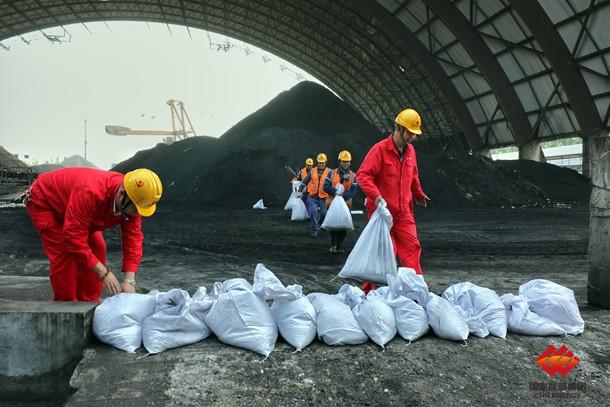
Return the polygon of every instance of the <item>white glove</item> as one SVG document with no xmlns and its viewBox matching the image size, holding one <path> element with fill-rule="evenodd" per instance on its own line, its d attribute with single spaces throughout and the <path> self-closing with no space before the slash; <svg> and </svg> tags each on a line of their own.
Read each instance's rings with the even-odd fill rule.
<svg viewBox="0 0 610 407">
<path fill-rule="evenodd" d="M 303 194 L 303 193 L 299 191 L 299 192 L 296 193 L 296 197 L 299 198 L 301 198 Z"/>
<path fill-rule="evenodd" d="M 345 189 L 343 185 L 342 184 L 338 184 L 336 188 L 336 193 L 334 193 L 338 196 L 341 196 L 345 191 Z"/>
<path fill-rule="evenodd" d="M 385 200 L 381 197 L 378 197 L 380 198 L 376 200 L 376 206 L 379 207 L 387 207 L 387 204 Z"/>
</svg>

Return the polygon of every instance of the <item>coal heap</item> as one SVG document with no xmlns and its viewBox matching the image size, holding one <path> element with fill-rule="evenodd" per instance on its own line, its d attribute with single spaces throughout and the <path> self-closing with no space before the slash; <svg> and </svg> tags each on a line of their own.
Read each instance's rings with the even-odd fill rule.
<svg viewBox="0 0 610 407">
<path fill-rule="evenodd" d="M 247 207 L 262 197 L 267 205 L 283 205 L 289 192 L 290 176 L 283 167 L 301 168 L 306 157 L 315 157 L 319 151 L 328 154 L 330 167 L 335 167 L 338 152 L 347 148 L 353 155 L 352 167 L 356 169 L 372 145 L 385 136 L 326 88 L 310 82 L 301 82 L 290 90 L 283 92 L 259 110 L 243 119 L 219 138 L 205 137 L 193 137 L 170 145 L 160 144 L 151 149 L 139 152 L 133 157 L 117 165 L 113 170 L 123 172 L 144 167 L 156 171 L 164 182 L 164 200 L 168 203 L 210 203 L 228 206 Z M 510 162 L 495 162 L 466 154 L 451 154 L 435 151 L 428 145 L 417 148 L 421 182 L 433 205 L 442 207 L 465 206 L 545 206 L 560 202 L 587 202 L 590 190 L 588 180 L 574 171 L 547 164 L 521 160 Z"/>
</svg>

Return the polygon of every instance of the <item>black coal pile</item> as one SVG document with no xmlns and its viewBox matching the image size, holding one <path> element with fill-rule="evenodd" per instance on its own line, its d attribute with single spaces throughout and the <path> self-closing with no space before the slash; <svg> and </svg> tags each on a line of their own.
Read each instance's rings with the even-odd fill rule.
<svg viewBox="0 0 610 407">
<path fill-rule="evenodd" d="M 156 171 L 164 182 L 164 199 L 165 203 L 210 203 L 226 206 L 247 207 L 262 197 L 267 205 L 283 206 L 289 192 L 290 176 L 283 166 L 301 168 L 306 157 L 314 158 L 320 152 L 327 153 L 330 167 L 335 167 L 338 152 L 346 148 L 352 153 L 354 170 L 359 165 L 371 146 L 385 136 L 341 100 L 325 88 L 310 82 L 303 82 L 282 93 L 256 112 L 245 118 L 219 138 L 195 137 L 169 145 L 161 144 L 152 149 L 138 152 L 135 156 L 117 165 L 114 170 L 122 172 L 144 167 Z M 589 195 L 589 184 L 586 178 L 573 171 L 550 165 L 521 160 L 501 163 L 465 154 L 453 155 L 435 151 L 427 145 L 417 149 L 421 181 L 434 206 L 545 206 L 560 202 L 587 202 Z"/>
</svg>

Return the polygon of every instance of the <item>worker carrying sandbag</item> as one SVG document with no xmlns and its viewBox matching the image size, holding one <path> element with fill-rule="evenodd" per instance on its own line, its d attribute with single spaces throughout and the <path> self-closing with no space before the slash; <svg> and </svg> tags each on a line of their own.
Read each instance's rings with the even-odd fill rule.
<svg viewBox="0 0 610 407">
<path fill-rule="evenodd" d="M 350 210 L 353 198 L 357 192 L 358 188 L 356 179 L 356 175 L 350 168 L 352 157 L 349 151 L 345 150 L 340 152 L 338 157 L 339 165 L 337 169 L 332 170 L 330 175 L 325 181 L 324 190 L 328 195 L 326 199 L 326 203 L 328 207 L 327 215 L 323 224 L 322 228 L 330 231 L 331 242 L 330 249 L 330 253 L 343 253 L 344 251 L 341 246 L 347 235 L 347 230 L 353 230 L 353 225 Z"/>
<path fill-rule="evenodd" d="M 390 234 L 390 230 L 392 226 L 392 216 L 386 207 L 385 203 L 381 203 L 360 235 L 353 249 L 347 259 L 339 274 L 339 277 L 364 280 L 363 289 L 370 285 L 370 281 L 378 283 L 386 283 L 388 274 L 396 275 L 397 270 L 396 259 Z"/>
<path fill-rule="evenodd" d="M 55 301 L 98 301 L 104 286 L 112 294 L 135 292 L 135 277 L 142 255 L 143 235 L 141 231 L 141 216 L 148 217 L 155 213 L 157 203 L 162 195 L 162 183 L 155 173 L 147 169 L 137 169 L 126 174 L 89 168 L 64 168 L 41 174 L 26 193 L 25 204 L 34 226 L 39 233 L 44 251 L 50 262 L 50 279 Z M 123 259 L 122 263 L 123 281 L 119 282 L 106 263 L 106 245 L 101 231 L 120 224 Z"/>
<path fill-rule="evenodd" d="M 328 195 L 324 190 L 324 184 L 330 173 L 330 169 L 326 167 L 327 161 L 327 155 L 321 152 L 317 157 L 317 167 L 311 170 L 308 176 L 302 182 L 299 192 L 299 198 L 305 188 L 308 195 L 307 202 L 307 211 L 311 221 L 311 236 L 315 238 L 326 215 L 327 208 L 326 203 L 326 199 Z"/>
<path fill-rule="evenodd" d="M 296 176 L 293 176 L 292 181 L 302 181 L 308 176 L 310 172 L 313 167 L 314 163 L 313 159 L 309 156 L 305 161 L 305 167 L 304 167 L 300 170 Z"/>
<path fill-rule="evenodd" d="M 391 233 L 393 244 L 401 266 L 415 269 L 418 274 L 422 274 L 420 263 L 421 246 L 417 236 L 412 199 L 419 205 L 426 207 L 429 198 L 422 190 L 419 179 L 415 150 L 412 144 L 417 135 L 421 134 L 421 120 L 419 115 L 414 109 L 405 109 L 399 113 L 395 120 L 395 129 L 388 137 L 374 145 L 366 156 L 357 173 L 360 186 L 367 196 L 366 204 L 368 211 L 367 215 L 369 220 L 381 202 L 387 202 L 387 207 L 392 216 L 393 222 Z"/>
</svg>

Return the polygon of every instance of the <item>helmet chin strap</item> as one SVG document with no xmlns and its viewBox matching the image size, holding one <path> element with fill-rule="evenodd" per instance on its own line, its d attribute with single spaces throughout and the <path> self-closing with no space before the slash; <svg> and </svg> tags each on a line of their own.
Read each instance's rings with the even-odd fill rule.
<svg viewBox="0 0 610 407">
<path fill-rule="evenodd" d="M 121 191 L 123 192 L 123 196 L 122 196 L 120 209 L 123 210 L 130 204 L 130 201 L 126 191 Z"/>
</svg>

